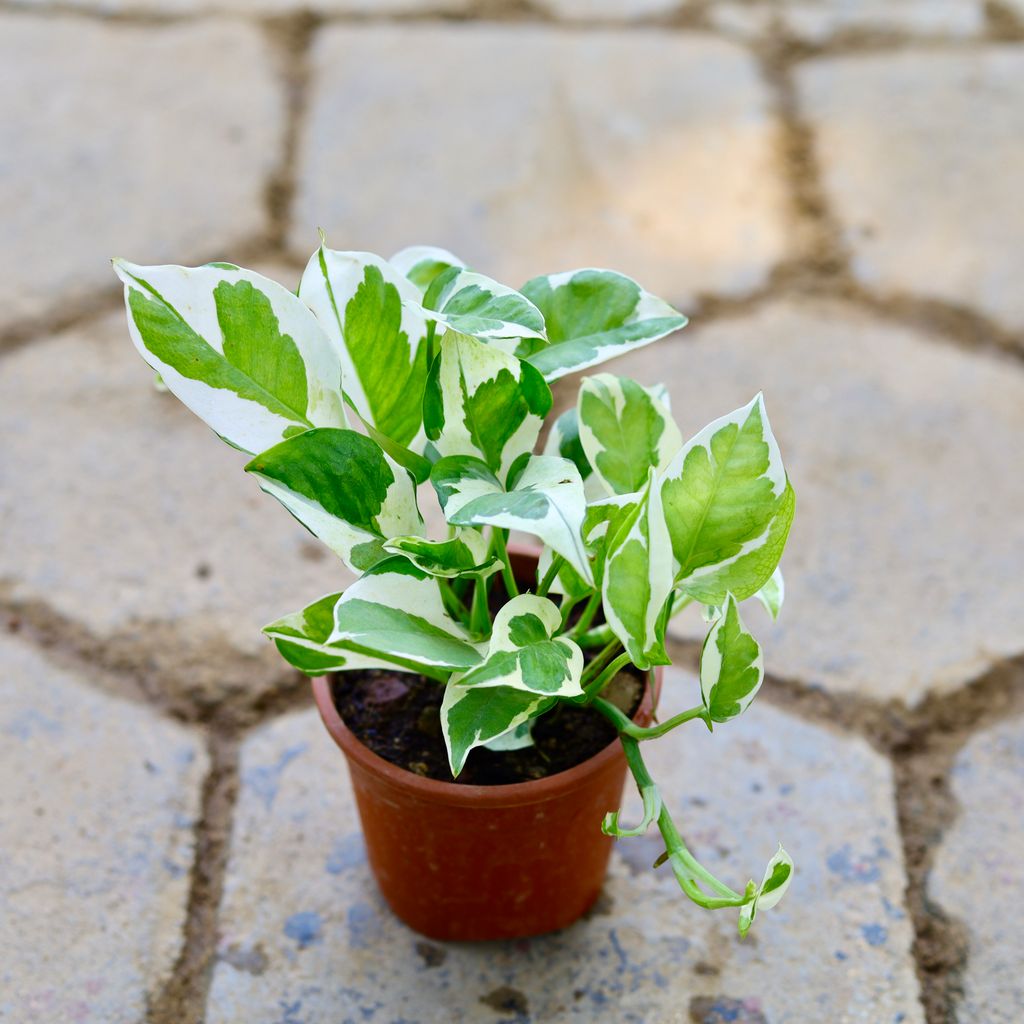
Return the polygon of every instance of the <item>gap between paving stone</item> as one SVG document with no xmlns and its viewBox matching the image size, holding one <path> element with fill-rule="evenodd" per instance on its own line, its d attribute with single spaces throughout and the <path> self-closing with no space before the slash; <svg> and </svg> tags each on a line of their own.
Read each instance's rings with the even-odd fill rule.
<svg viewBox="0 0 1024 1024">
<path fill-rule="evenodd" d="M 914 955 L 928 1024 L 941 1024 L 950 1018 L 961 990 L 960 977 L 968 956 L 964 928 L 927 899 L 925 888 L 934 853 L 958 811 L 947 781 L 955 757 L 970 736 L 996 721 L 1024 712 L 1024 658 L 1007 660 L 955 694 L 928 698 L 914 710 L 897 704 L 835 697 L 796 681 L 768 677 L 761 696 L 770 703 L 807 721 L 832 725 L 864 738 L 894 764 L 898 814 L 908 880 L 907 901 L 915 931 Z M 255 719 L 249 714 L 233 723 L 229 701 L 213 719 L 207 738 L 212 770 L 204 782 L 201 817 L 196 829 L 197 852 L 191 880 L 183 950 L 168 983 L 152 1002 L 147 1024 L 202 1020 L 216 950 L 218 913 L 227 862 L 233 810 L 238 787 L 238 753 L 240 736 L 252 726 L 299 705 L 292 699 L 268 708 Z M 98 652 L 54 645 L 54 639 L 20 618 L 16 631 L 60 660 L 85 663 L 94 679 Z M 700 644 L 671 641 L 670 653 L 678 666 L 696 666 Z M 305 679 L 298 689 L 305 695 Z"/>
<path fill-rule="evenodd" d="M 146 1024 L 195 1024 L 204 1020 L 206 1003 L 216 957 L 218 919 L 230 847 L 234 811 L 239 785 L 238 765 L 239 735 L 236 731 L 215 730 L 208 733 L 207 744 L 211 768 L 203 786 L 200 817 L 195 830 L 196 842 L 181 952 L 167 983 L 151 1000 L 147 1012 Z"/>
<path fill-rule="evenodd" d="M 966 927 L 928 897 L 927 882 L 939 845 L 960 811 L 950 787 L 950 776 L 956 756 L 971 736 L 995 723 L 1024 713 L 1024 656 L 1002 662 L 955 693 L 939 697 L 929 696 L 912 711 L 894 701 L 886 703 L 827 695 L 823 690 L 768 675 L 760 696 L 771 704 L 812 722 L 828 723 L 862 737 L 893 763 L 898 818 L 907 876 L 906 901 L 915 932 L 913 951 L 927 1024 L 944 1024 L 955 1019 L 955 1010 L 963 991 L 961 978 L 969 955 Z M 696 645 L 687 645 L 691 660 L 696 661 Z"/>
<path fill-rule="evenodd" d="M 286 251 L 286 242 L 296 188 L 298 145 L 307 112 L 310 77 L 310 53 L 313 39 L 322 19 L 309 12 L 300 12 L 296 14 L 268 19 L 263 25 L 278 65 L 277 69 L 285 96 L 285 119 L 281 160 L 266 186 L 265 192 L 271 249 L 274 256 L 282 256 Z"/>
<path fill-rule="evenodd" d="M 140 623 L 132 635 L 99 639 L 84 627 L 38 602 L 10 600 L 0 580 L 0 629 L 18 636 L 41 651 L 56 664 L 85 673 L 85 678 L 99 690 L 144 704 L 179 722 L 231 731 L 256 726 L 277 715 L 309 703 L 308 679 L 282 663 L 278 672 L 257 690 L 215 694 L 206 699 L 201 693 L 185 691 L 174 685 L 173 668 L 160 669 L 146 662 L 148 640 L 156 629 L 166 631 L 183 650 L 189 641 L 171 625 L 162 622 Z M 212 663 L 215 676 L 218 663 L 236 666 L 247 659 L 237 652 L 226 654 L 220 645 L 191 651 L 191 660 Z"/>
<path fill-rule="evenodd" d="M 64 304 L 54 311 L 0 328 L 0 358 L 32 343 L 77 327 L 89 326 L 123 307 L 123 287 L 111 272 L 111 283 L 76 302 Z M 268 241 L 266 237 L 253 237 L 225 247 L 230 252 L 218 251 L 195 260 L 195 265 L 230 258 L 239 265 L 276 264 L 300 271 L 303 266 L 286 252 Z"/>
<path fill-rule="evenodd" d="M 703 323 L 751 309 L 770 299 L 794 293 L 843 298 L 903 323 L 919 326 L 974 349 L 995 349 L 1024 356 L 1024 339 L 974 310 L 947 302 L 899 294 L 877 295 L 853 279 L 839 221 L 828 207 L 814 150 L 814 133 L 800 113 L 791 72 L 806 57 L 848 52 L 846 44 L 827 43 L 811 49 L 791 37 L 777 20 L 763 37 L 744 42 L 757 59 L 778 118 L 783 182 L 788 186 L 798 253 L 774 268 L 766 286 L 738 298 L 699 294 L 691 310 L 692 318 Z M 229 258 L 242 264 L 273 260 L 295 263 L 285 246 L 295 188 L 298 142 L 308 105 L 310 48 L 317 30 L 328 23 L 451 20 L 505 20 L 496 15 L 511 8 L 500 0 L 484 0 L 474 9 L 454 19 L 450 14 L 419 12 L 412 16 L 320 15 L 303 10 L 295 14 L 252 18 L 263 25 L 279 59 L 278 70 L 286 96 L 285 132 L 280 164 L 267 181 L 265 191 L 270 237 L 252 238 L 231 247 L 231 253 L 215 253 L 210 259 Z M 38 337 L 76 326 L 111 311 L 118 303 L 118 290 L 114 284 L 62 313 L 11 325 L 0 333 L 0 357 Z M 112 14 L 63 5 L 39 9 L 0 2 L 0 10 L 11 10 L 31 16 L 68 13 L 84 17 L 102 16 L 104 20 L 164 24 L 219 16 L 214 12 L 180 16 Z M 671 15 L 612 24 L 622 30 L 660 25 L 667 28 L 700 29 L 727 36 L 706 23 L 706 3 L 688 4 Z M 986 6 L 999 39 L 1024 28 L 1013 12 L 994 2 Z M 606 28 L 606 22 L 566 23 L 573 29 Z M 562 25 L 542 11 L 535 19 Z M 975 45 L 946 41 L 940 45 L 955 48 Z"/>
<path fill-rule="evenodd" d="M 959 976 L 967 954 L 962 927 L 928 902 L 924 887 L 934 851 L 957 810 L 948 785 L 948 773 L 956 754 L 973 732 L 1011 713 L 1024 713 L 1024 662 L 1010 660 L 952 696 L 926 699 L 918 709 L 833 698 L 794 681 L 769 680 L 764 699 L 809 720 L 834 724 L 862 736 L 894 761 L 899 816 L 908 876 L 908 899 L 916 934 L 914 951 L 929 1024 L 946 1020 L 959 992 Z M 777 35 L 751 43 L 777 104 L 785 172 L 801 243 L 798 257 L 777 269 L 767 287 L 740 300 L 701 296 L 697 305 L 701 322 L 733 315 L 791 291 L 839 296 L 895 320 L 914 323 L 968 348 L 995 347 L 1024 355 L 1022 340 L 972 310 L 910 296 L 878 297 L 850 281 L 837 223 L 825 203 L 813 151 L 813 132 L 799 118 L 791 78 L 792 67 L 805 57 L 925 42 L 911 39 L 839 37 L 813 49 Z M 162 708 L 175 717 L 216 723 L 208 736 L 213 767 L 204 786 L 202 816 L 197 830 L 198 850 L 189 901 L 185 948 L 170 982 L 152 1002 L 150 1024 L 202 1018 L 216 941 L 216 917 L 222 886 L 237 779 L 238 726 L 262 721 L 296 705 L 306 689 L 305 680 L 285 686 L 281 699 L 263 708 L 242 707 L 230 699 L 210 708 Z M 273 238 L 234 246 L 232 256 L 242 262 L 279 257 L 289 217 L 295 165 L 295 140 L 305 111 L 308 46 L 317 27 L 326 21 L 364 21 L 372 19 L 342 16 L 322 19 L 304 14 L 266 20 L 267 30 L 279 45 L 288 104 L 285 153 L 266 190 Z M 144 678 L 125 671 L 115 644 L 102 644 L 39 606 L 8 606 L 5 610 L 24 621 L 29 639 L 59 656 L 102 669 L 116 691 L 153 703 Z M 13 327 L 0 340 L 0 354 L 32 338 L 94 316 L 114 305 L 114 288 L 69 314 L 63 321 Z M 528 3 L 505 5 L 484 0 L 467 13 L 468 19 L 556 21 Z M 1002 4 L 988 2 L 986 8 L 991 38 L 1024 40 L 1024 25 Z M 621 29 L 653 24 L 679 28 L 702 27 L 702 5 L 691 5 L 666 16 L 617 25 Z M 189 19 L 184 16 L 115 15 L 109 20 L 159 24 Z M 62 13 L 91 16 L 97 12 L 61 7 L 40 12 L 6 4 L 2 7 L 34 15 Z M 697 645 L 677 645 L 683 660 L 694 661 Z M 400 20 L 431 20 L 430 13 Z"/>
</svg>

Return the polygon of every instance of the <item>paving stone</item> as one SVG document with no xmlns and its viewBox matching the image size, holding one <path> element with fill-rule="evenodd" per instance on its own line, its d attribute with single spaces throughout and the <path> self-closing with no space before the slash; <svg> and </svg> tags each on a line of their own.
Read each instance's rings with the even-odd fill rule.
<svg viewBox="0 0 1024 1024">
<path fill-rule="evenodd" d="M 706 9 L 705 16 L 711 25 L 717 29 L 745 40 L 752 40 L 764 35 L 769 31 L 773 21 L 778 15 L 778 9 L 775 5 L 738 1 L 736 2 L 716 2 Z"/>
<path fill-rule="evenodd" d="M 168 687 L 206 699 L 228 692 L 258 690 L 281 678 L 287 667 L 259 631 L 264 624 L 350 582 L 351 576 L 340 562 L 242 472 L 246 457 L 225 445 L 172 396 L 155 391 L 152 374 L 130 343 L 123 312 L 8 355 L 0 364 L 0 520 L 0 579 L 13 600 L 43 602 L 75 626 L 87 629 L 136 668 L 159 671 Z M 291 287 L 299 274 L 280 270 L 271 274 Z"/>
<path fill-rule="evenodd" d="M 812 0 L 777 3 L 743 2 L 714 3 L 707 11 L 707 17 L 717 28 L 750 39 L 765 35 L 774 19 L 791 36 L 806 43 L 821 44 L 843 34 L 896 34 L 927 38 L 968 38 L 984 32 L 985 20 L 982 5 L 974 0 Z"/>
<path fill-rule="evenodd" d="M 762 390 L 798 497 L 796 518 L 783 563 L 787 583 L 786 606 L 774 627 L 755 601 L 744 614 L 765 645 L 768 671 L 841 694 L 916 704 L 929 693 L 948 693 L 980 675 L 1001 658 L 1024 650 L 1024 602 L 1018 562 L 1007 553 L 1024 550 L 1024 478 L 1006 468 L 1019 464 L 1019 439 L 1024 428 L 1024 375 L 1016 362 L 966 353 L 842 305 L 776 303 L 752 314 L 687 329 L 674 343 L 656 345 L 613 363 L 614 371 L 646 382 L 667 381 L 684 438 Z M 706 627 L 690 609 L 672 627 L 677 636 L 703 637 Z"/>
<path fill-rule="evenodd" d="M 680 302 L 702 290 L 736 294 L 758 287 L 784 252 L 784 201 L 775 156 L 768 98 L 751 55 L 734 44 L 705 35 L 668 35 L 654 31 L 555 31 L 535 26 L 334 26 L 319 35 L 314 47 L 310 110 L 300 145 L 295 224 L 290 241 L 297 254 L 315 247 L 317 225 L 325 227 L 332 245 L 387 252 L 424 239 L 450 248 L 485 272 L 516 286 L 533 274 L 589 265 L 608 266 L 630 273 L 655 292 Z"/>
<path fill-rule="evenodd" d="M 589 22 L 623 22 L 666 15 L 685 7 L 689 0 L 536 0 L 538 6 L 557 18 L 568 21 Z"/>
<path fill-rule="evenodd" d="M 693 846 L 713 869 L 738 883 L 759 872 L 781 837 L 797 861 L 797 876 L 783 904 L 758 918 L 755 937 L 739 942 L 732 911 L 714 915 L 688 904 L 665 869 L 649 869 L 661 847 L 653 836 L 619 842 L 604 894 L 588 919 L 549 937 L 503 943 L 447 944 L 428 942 L 401 925 L 383 905 L 367 867 L 344 763 L 312 711 L 282 718 L 248 739 L 241 755 L 242 784 L 222 912 L 219 956 L 208 1005 L 208 1023 L 293 1020 L 311 1024 L 357 1021 L 429 1024 L 504 1020 L 649 1022 L 814 1021 L 921 1024 L 916 981 L 910 955 L 911 927 L 901 905 L 904 882 L 889 766 L 864 743 L 794 719 L 762 703 L 712 737 L 698 726 L 645 746 L 648 759 Z M 664 698 L 665 714 L 693 704 L 697 685 L 691 676 L 672 670 Z M 631 795 L 627 811 L 636 816 L 638 801 Z"/>
<path fill-rule="evenodd" d="M 258 235 L 266 226 L 264 187 L 281 154 L 284 104 L 265 40 L 258 27 L 210 20 L 198 25 L 146 26 L 110 25 L 67 16 L 38 19 L 0 14 L 0 219 L 5 229 L 0 253 L 0 326 L 67 309 L 101 289 L 114 290 L 109 257 L 122 254 L 142 263 L 202 261 L 233 242 Z"/>
<path fill-rule="evenodd" d="M 24 644 L 0 636 L 0 851 L 0 1019 L 16 1024 L 60 1022 L 126 1024 L 144 1019 L 147 1001 L 166 980 L 180 950 L 193 854 L 193 827 L 199 813 L 201 783 L 209 765 L 199 737 L 137 705 L 96 692 L 65 671 L 57 670 Z"/>
<path fill-rule="evenodd" d="M 971 0 L 825 0 L 825 2 L 792 2 L 784 4 L 782 11 L 783 24 L 794 36 L 807 42 L 820 43 L 843 32 L 896 33 L 927 37 L 967 38 L 984 32 L 985 20 L 982 4 Z"/>
<path fill-rule="evenodd" d="M 1020 112 L 1024 103 L 1024 48 L 992 45 L 969 52 L 908 52 L 818 60 L 802 66 L 797 76 L 801 104 L 816 133 L 816 147 L 828 196 L 843 228 L 855 275 L 867 286 L 882 293 L 908 293 L 967 306 L 998 319 L 1011 328 L 1024 328 L 1024 293 L 1019 286 L 1019 241 L 1024 229 L 1024 206 L 1019 201 L 1018 181 L 1024 180 L 1024 144 L 1021 140 Z"/>
<path fill-rule="evenodd" d="M 82 9 L 107 14 L 181 15 L 215 13 L 254 15 L 286 15 L 312 11 L 323 15 L 341 14 L 375 16 L 410 14 L 450 14 L 464 12 L 470 8 L 469 0 L 10 0 L 14 5 L 31 9 Z"/>
<path fill-rule="evenodd" d="M 929 883 L 929 896 L 945 910 L 968 926 L 969 942 L 967 966 L 963 978 L 964 994 L 955 1014 L 960 1024 L 1016 1024 L 1024 1018 L 1024 982 L 1020 970 L 1024 957 L 1024 940 L 1010 921 L 1007 910 L 1024 889 L 1024 719 L 1016 718 L 973 736 L 956 759 L 951 776 L 952 789 L 961 809 L 939 848 Z"/>
</svg>

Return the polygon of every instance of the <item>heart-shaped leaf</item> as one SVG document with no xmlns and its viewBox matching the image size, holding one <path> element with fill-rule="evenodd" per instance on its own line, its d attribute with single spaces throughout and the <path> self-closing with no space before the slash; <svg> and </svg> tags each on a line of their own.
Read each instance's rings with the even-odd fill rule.
<svg viewBox="0 0 1024 1024">
<path fill-rule="evenodd" d="M 454 525 L 488 525 L 532 534 L 562 556 L 589 585 L 592 581 L 589 559 L 582 542 L 581 529 L 586 508 L 582 482 L 575 465 L 567 460 L 550 456 L 530 456 L 524 461 L 522 470 L 514 475 L 507 491 L 480 460 L 462 456 L 439 460 L 432 469 L 431 478 L 448 522 Z"/>
<path fill-rule="evenodd" d="M 700 657 L 700 679 L 703 700 L 709 722 L 725 722 L 741 714 L 753 700 L 763 681 L 763 659 L 760 646 L 743 624 L 735 598 L 729 594 L 722 610 L 713 623 L 705 640 Z"/>
<path fill-rule="evenodd" d="M 432 281 L 424 297 L 425 315 L 434 320 L 441 329 L 448 328 L 486 341 L 494 347 L 511 354 L 524 355 L 533 350 L 533 344 L 544 344 L 545 332 L 544 319 L 539 310 L 522 294 L 485 276 L 463 268 L 452 267 L 438 274 Z"/>
<path fill-rule="evenodd" d="M 646 484 L 637 501 L 618 522 L 606 542 L 602 589 L 603 607 L 609 625 L 638 668 L 646 669 L 653 665 L 670 663 L 664 645 L 667 606 L 672 595 L 673 583 L 670 541 L 665 523 L 654 469 L 650 467 Z"/>
<path fill-rule="evenodd" d="M 672 544 L 677 588 L 697 601 L 718 607 L 722 605 L 730 591 L 739 601 L 751 597 L 769 580 L 781 557 L 793 516 L 795 501 L 760 393 L 747 405 L 709 424 L 682 447 L 662 476 L 662 500 Z"/>
<path fill-rule="evenodd" d="M 415 286 L 388 262 L 370 253 L 333 251 L 322 245 L 310 260 L 299 284 L 299 298 L 311 308 L 340 353 L 344 368 L 345 390 L 361 417 L 402 446 L 409 446 L 421 429 L 422 399 L 427 370 L 427 322 L 420 309 L 420 295 Z"/>
<path fill-rule="evenodd" d="M 574 641 L 557 635 L 561 628 L 561 616 L 558 607 L 548 599 L 532 594 L 521 594 L 508 601 L 495 616 L 491 638 L 483 663 L 458 677 L 458 685 L 468 687 L 485 687 L 506 686 L 546 696 L 574 697 L 582 694 L 580 682 L 583 666 L 583 653 Z"/>
<path fill-rule="evenodd" d="M 601 374 L 583 379 L 580 389 L 577 408 L 580 442 L 588 462 L 609 493 L 626 494 L 638 491 L 645 485 L 649 469 L 664 470 L 682 445 L 682 438 L 666 404 L 661 401 L 654 389 L 649 389 L 628 378 Z"/>
<path fill-rule="evenodd" d="M 549 343 L 530 354 L 529 360 L 550 381 L 597 364 L 650 343 L 684 326 L 687 322 L 685 317 L 666 303 L 647 292 L 629 278 L 612 271 L 597 269 L 584 269 L 571 272 L 535 277 L 520 290 L 543 313 Z"/>
<path fill-rule="evenodd" d="M 792 859 L 780 844 L 776 853 L 769 862 L 762 881 L 752 901 L 740 908 L 739 919 L 739 930 L 741 937 L 746 935 L 758 911 L 769 909 L 777 905 L 785 894 L 792 880 L 794 865 Z"/>
<path fill-rule="evenodd" d="M 441 341 L 440 352 L 430 369 L 424 406 L 424 422 L 427 434 L 440 456 L 471 455 L 478 457 L 503 481 L 513 462 L 522 454 L 533 450 L 543 421 L 552 405 L 551 391 L 537 371 L 526 363 L 470 336 L 449 330 Z"/>
<path fill-rule="evenodd" d="M 432 674 L 429 669 L 466 670 L 480 663 L 481 657 L 465 629 L 448 614 L 444 607 L 437 579 L 424 573 L 403 556 L 393 556 L 376 564 L 343 593 L 334 610 L 334 627 L 328 643 L 343 642 L 347 648 L 366 654 L 398 659 L 422 667 L 424 674 Z"/>
<path fill-rule="evenodd" d="M 262 489 L 277 498 L 304 525 L 356 571 L 366 569 L 384 557 L 383 542 L 388 537 L 421 533 L 424 524 L 417 507 L 414 484 L 408 473 L 392 461 L 373 440 L 351 430 L 320 428 L 306 431 L 256 456 L 245 468 L 257 478 Z"/>
<path fill-rule="evenodd" d="M 339 352 L 309 309 L 284 287 L 258 274 L 225 263 L 194 268 L 175 266 L 139 266 L 117 259 L 113 267 L 124 284 L 131 338 L 141 355 L 159 375 L 161 383 L 230 444 L 249 453 L 261 452 L 283 439 L 314 426 L 347 427 L 342 395 L 342 365 Z"/>
<path fill-rule="evenodd" d="M 388 262 L 417 288 L 421 295 L 425 294 L 430 285 L 437 276 L 450 268 L 465 268 L 464 262 L 449 251 L 439 247 L 419 245 L 405 248 L 391 257 Z"/>
</svg>

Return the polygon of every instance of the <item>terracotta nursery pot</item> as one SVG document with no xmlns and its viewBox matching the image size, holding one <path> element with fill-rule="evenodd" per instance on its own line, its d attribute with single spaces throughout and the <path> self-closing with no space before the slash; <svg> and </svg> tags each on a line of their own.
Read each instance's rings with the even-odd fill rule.
<svg viewBox="0 0 1024 1024">
<path fill-rule="evenodd" d="M 374 753 L 349 731 L 335 708 L 328 676 L 313 680 L 314 698 L 324 723 L 348 762 L 370 863 L 384 897 L 398 917 L 421 934 L 440 940 L 487 940 L 531 936 L 562 928 L 574 922 L 594 903 L 602 886 L 613 841 L 599 829 L 605 813 L 620 807 L 627 767 L 618 739 L 576 767 L 536 781 L 492 786 L 464 785 L 428 779 L 398 767 Z M 536 564 L 536 555 L 519 551 L 512 557 L 516 575 L 525 578 Z M 648 689 L 634 718 L 641 725 L 651 721 L 652 697 Z"/>
</svg>

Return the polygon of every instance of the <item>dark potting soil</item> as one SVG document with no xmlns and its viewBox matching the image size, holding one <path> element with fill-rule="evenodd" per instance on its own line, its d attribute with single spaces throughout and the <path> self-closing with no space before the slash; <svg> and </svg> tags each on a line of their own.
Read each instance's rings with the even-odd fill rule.
<svg viewBox="0 0 1024 1024">
<path fill-rule="evenodd" d="M 380 670 L 341 673 L 332 679 L 332 693 L 336 708 L 350 731 L 375 753 L 392 763 L 424 777 L 458 784 L 499 785 L 539 779 L 569 769 L 598 753 L 616 738 L 615 728 L 595 709 L 561 702 L 535 721 L 533 729 L 534 745 L 519 750 L 498 752 L 474 748 L 457 780 L 451 776 L 440 723 L 440 708 L 444 687 L 440 683 L 418 675 Z M 601 694 L 631 716 L 640 704 L 643 683 L 638 675 L 622 671 Z"/>
</svg>

